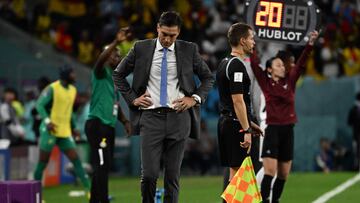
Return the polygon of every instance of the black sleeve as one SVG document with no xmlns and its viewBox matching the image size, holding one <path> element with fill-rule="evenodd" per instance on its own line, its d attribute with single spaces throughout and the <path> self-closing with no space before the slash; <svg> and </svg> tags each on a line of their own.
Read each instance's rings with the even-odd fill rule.
<svg viewBox="0 0 360 203">
<path fill-rule="evenodd" d="M 243 63 L 239 60 L 238 59 L 234 59 L 230 61 L 230 63 L 227 72 L 229 80 L 229 83 L 230 87 L 229 87 L 231 95 L 232 94 L 244 94 L 244 88 L 245 82 L 244 84 L 246 72 L 246 68 Z"/>
</svg>

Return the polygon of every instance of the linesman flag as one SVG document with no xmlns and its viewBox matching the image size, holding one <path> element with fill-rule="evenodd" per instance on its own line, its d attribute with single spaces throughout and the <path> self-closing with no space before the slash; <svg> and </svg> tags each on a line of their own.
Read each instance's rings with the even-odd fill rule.
<svg viewBox="0 0 360 203">
<path fill-rule="evenodd" d="M 255 176 L 253 165 L 250 156 L 247 156 L 244 160 L 241 166 L 234 176 L 225 190 L 221 196 L 228 203 L 258 203 L 262 202 L 261 194 L 259 190 Z"/>
</svg>

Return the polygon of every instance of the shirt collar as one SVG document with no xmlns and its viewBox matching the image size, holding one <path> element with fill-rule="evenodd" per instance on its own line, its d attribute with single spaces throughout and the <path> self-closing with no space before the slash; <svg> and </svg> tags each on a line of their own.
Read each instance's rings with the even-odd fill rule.
<svg viewBox="0 0 360 203">
<path fill-rule="evenodd" d="M 159 40 L 157 37 L 156 44 L 156 49 L 155 47 L 156 51 L 160 51 L 165 47 L 161 47 L 163 46 L 161 45 Z M 172 52 L 174 50 L 175 42 L 167 49 Z"/>
</svg>

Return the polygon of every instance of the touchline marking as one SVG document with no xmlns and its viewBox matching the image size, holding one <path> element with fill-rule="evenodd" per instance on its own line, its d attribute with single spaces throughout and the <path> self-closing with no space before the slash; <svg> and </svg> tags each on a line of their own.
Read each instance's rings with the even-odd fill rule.
<svg viewBox="0 0 360 203">
<path fill-rule="evenodd" d="M 312 202 L 313 203 L 324 203 L 328 201 L 330 199 L 336 195 L 342 192 L 353 185 L 357 182 L 360 181 L 360 174 L 357 174 L 357 175 L 353 177 L 345 182 L 338 186 L 334 189 L 324 194 Z"/>
</svg>

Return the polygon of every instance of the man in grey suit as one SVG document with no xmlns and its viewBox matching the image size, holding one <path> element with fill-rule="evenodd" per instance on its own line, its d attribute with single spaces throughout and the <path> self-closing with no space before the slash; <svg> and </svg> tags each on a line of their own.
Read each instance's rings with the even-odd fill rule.
<svg viewBox="0 0 360 203">
<path fill-rule="evenodd" d="M 140 41 L 136 42 L 126 57 L 122 60 L 113 74 L 115 86 L 122 94 L 129 106 L 130 116 L 134 134 L 141 134 L 141 151 L 142 171 L 141 184 L 142 202 L 154 202 L 156 184 L 160 169 L 160 160 L 163 159 L 164 169 L 165 203 L 178 203 L 180 169 L 184 151 L 186 137 L 198 138 L 200 134 L 200 104 L 204 102 L 209 90 L 213 86 L 214 79 L 208 67 L 202 59 L 195 44 L 177 39 L 180 32 L 181 18 L 177 12 L 164 12 L 161 16 L 157 25 L 158 38 Z M 133 72 L 133 81 L 131 87 L 125 78 Z M 196 74 L 202 83 L 197 87 L 194 78 Z"/>
</svg>

